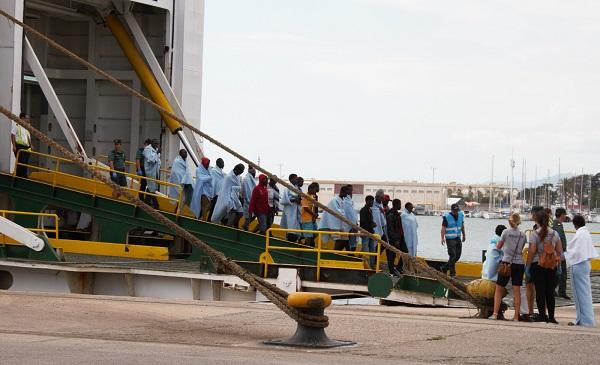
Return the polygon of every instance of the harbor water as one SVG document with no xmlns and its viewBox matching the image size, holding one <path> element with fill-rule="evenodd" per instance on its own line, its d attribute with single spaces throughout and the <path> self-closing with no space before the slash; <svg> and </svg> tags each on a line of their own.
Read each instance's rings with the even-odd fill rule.
<svg viewBox="0 0 600 365">
<path fill-rule="evenodd" d="M 481 261 L 482 254 L 482 250 L 486 250 L 491 239 L 494 235 L 495 227 L 500 224 L 502 224 L 508 227 L 507 219 L 495 219 L 465 218 L 466 241 L 463 245 L 463 249 L 461 261 Z M 445 247 L 440 244 L 440 234 L 442 218 L 438 216 L 417 216 L 419 227 L 418 232 L 419 238 L 418 255 L 426 258 L 441 259 L 447 259 L 447 252 Z M 588 223 L 587 226 L 591 232 L 600 232 L 600 223 Z M 533 228 L 534 221 L 524 221 L 520 227 L 522 231 Z M 574 231 L 573 223 L 564 223 L 565 231 Z M 600 235 L 593 235 L 593 240 L 596 245 L 600 245 Z M 567 239 L 571 239 L 572 234 L 567 234 Z"/>
</svg>

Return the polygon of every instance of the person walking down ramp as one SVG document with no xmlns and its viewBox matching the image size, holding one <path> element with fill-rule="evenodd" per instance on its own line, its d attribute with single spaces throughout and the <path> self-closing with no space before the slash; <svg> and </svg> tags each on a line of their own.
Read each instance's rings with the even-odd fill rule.
<svg viewBox="0 0 600 365">
<path fill-rule="evenodd" d="M 256 217 L 258 221 L 258 225 L 256 229 L 259 233 L 264 235 L 267 230 L 267 219 L 270 207 L 268 201 L 268 191 L 267 187 L 268 183 L 268 177 L 262 173 L 259 177 L 259 183 L 253 190 L 248 209 L 248 213 L 250 217 Z"/>
<path fill-rule="evenodd" d="M 240 195 L 241 185 L 239 176 L 243 173 L 245 168 L 243 164 L 237 164 L 234 168 L 224 179 L 214 211 L 210 220 L 214 223 L 220 223 L 223 218 L 227 218 L 227 225 L 233 227 L 236 225 L 236 219 L 238 212 L 242 207 L 239 195 Z"/>
<path fill-rule="evenodd" d="M 280 202 L 283 207 L 283 211 L 280 226 L 284 229 L 292 229 L 299 230 L 301 227 L 301 212 L 300 208 L 301 200 L 300 196 L 286 187 L 281 194 Z M 292 242 L 296 242 L 300 237 L 299 233 L 293 232 L 288 232 L 286 235 L 286 239 Z M 289 174 L 289 181 L 291 185 L 298 186 L 298 176 L 295 174 Z"/>
<path fill-rule="evenodd" d="M 447 263 L 442 267 L 442 271 L 445 272 L 449 271 L 451 276 L 456 276 L 455 264 L 459 261 L 462 253 L 462 243 L 466 241 L 466 236 L 464 224 L 464 214 L 459 208 L 458 204 L 451 204 L 451 212 L 444 214 L 443 219 L 441 233 L 441 244 L 446 245 L 449 258 Z"/>
<path fill-rule="evenodd" d="M 254 190 L 257 185 L 255 177 L 256 171 L 254 167 L 250 165 L 247 173 L 244 177 L 242 181 L 241 200 L 242 200 L 243 210 L 244 222 L 242 226 L 243 230 L 247 231 L 250 225 L 255 218 L 255 217 L 249 214 L 249 207 L 252 194 Z"/>
<path fill-rule="evenodd" d="M 193 181 L 191 173 L 186 161 L 188 155 L 186 149 L 181 149 L 175 158 L 172 165 L 169 180 L 170 183 L 181 186 L 183 193 L 183 203 L 189 206 L 192 200 L 193 188 Z M 169 186 L 168 192 L 168 196 L 173 199 L 179 199 L 180 192 L 177 186 Z"/>
<path fill-rule="evenodd" d="M 153 139 L 150 145 L 146 146 L 143 151 L 144 163 L 144 168 L 146 176 L 147 177 L 154 180 L 147 180 L 146 190 L 153 195 L 146 195 L 146 202 L 157 210 L 159 206 L 157 198 L 154 194 L 158 191 L 159 187 L 158 183 L 161 163 L 160 149 L 158 139 Z"/>
<path fill-rule="evenodd" d="M 211 200 L 214 195 L 212 180 L 212 177 L 209 171 L 210 160 L 204 156 L 196 170 L 196 181 L 194 187 L 194 191 L 192 199 L 191 208 L 197 218 L 204 221 L 208 221 L 211 205 Z"/>
<path fill-rule="evenodd" d="M 417 219 L 413 211 L 414 208 L 412 203 L 407 202 L 401 216 L 402 223 L 402 227 L 404 232 L 404 237 L 409 254 L 413 257 L 417 257 L 418 235 L 417 233 L 418 225 Z"/>
</svg>

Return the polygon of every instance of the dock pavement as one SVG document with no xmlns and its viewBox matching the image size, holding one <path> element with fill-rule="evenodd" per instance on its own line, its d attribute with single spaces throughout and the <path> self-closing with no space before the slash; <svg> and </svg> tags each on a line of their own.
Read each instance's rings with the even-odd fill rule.
<svg viewBox="0 0 600 365">
<path fill-rule="evenodd" d="M 330 338 L 356 341 L 357 345 L 326 350 L 268 347 L 262 340 L 291 336 L 296 324 L 270 303 L 245 303 L 159 300 L 142 298 L 49 294 L 0 291 L 0 364 L 245 364 L 440 364 L 597 364 L 600 329 L 568 326 L 575 316 L 574 306 L 557 307 L 557 319 L 561 324 L 507 322 L 468 318 L 476 313 L 472 308 L 452 308 L 390 307 L 371 305 L 334 305 L 325 312 L 331 317 L 327 332 Z M 600 306 L 595 306 L 596 317 L 600 319 Z"/>
</svg>

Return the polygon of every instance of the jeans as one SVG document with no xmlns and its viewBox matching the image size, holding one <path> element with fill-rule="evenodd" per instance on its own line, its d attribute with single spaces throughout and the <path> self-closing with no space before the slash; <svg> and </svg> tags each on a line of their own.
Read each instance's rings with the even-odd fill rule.
<svg viewBox="0 0 600 365">
<path fill-rule="evenodd" d="M 373 238 L 367 237 L 362 237 L 362 252 L 369 252 L 373 253 L 377 252 L 377 243 Z M 368 260 L 370 265 L 371 269 L 376 269 L 377 257 L 375 256 L 369 256 Z"/>
<path fill-rule="evenodd" d="M 401 273 L 403 272 L 403 263 L 402 258 L 400 258 L 398 264 L 394 265 L 396 257 L 396 253 L 390 250 L 386 250 L 386 254 L 388 263 L 388 269 L 390 273 L 393 273 L 394 266 L 396 270 Z M 394 242 L 390 241 L 389 243 L 393 246 L 397 248 L 404 253 L 408 253 L 408 249 L 405 241 L 403 236 L 398 241 Z"/>
<path fill-rule="evenodd" d="M 456 262 L 458 262 L 461 256 L 462 252 L 462 242 L 460 238 L 454 239 L 446 239 L 447 250 L 449 258 L 447 264 L 442 266 L 442 271 L 447 272 L 449 269 L 451 276 L 456 275 L 456 271 L 455 266 Z"/>
<path fill-rule="evenodd" d="M 590 261 L 588 260 L 573 265 L 569 268 L 570 272 L 572 289 L 576 310 L 576 324 L 584 326 L 595 326 L 595 322 L 594 313 L 591 290 L 590 273 Z"/>
</svg>

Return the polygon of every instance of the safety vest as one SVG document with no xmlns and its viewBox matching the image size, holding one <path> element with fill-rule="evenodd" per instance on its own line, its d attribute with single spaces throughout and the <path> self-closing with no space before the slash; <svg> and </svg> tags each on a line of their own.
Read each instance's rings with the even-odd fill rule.
<svg viewBox="0 0 600 365">
<path fill-rule="evenodd" d="M 459 210 L 457 220 L 450 212 L 445 214 L 447 224 L 445 238 L 448 239 L 460 239 L 462 231 L 462 227 L 464 220 L 464 213 Z"/>
<path fill-rule="evenodd" d="M 16 133 L 15 138 L 17 146 L 18 145 L 30 147 L 30 135 L 28 130 L 17 124 L 16 129 Z"/>
</svg>

